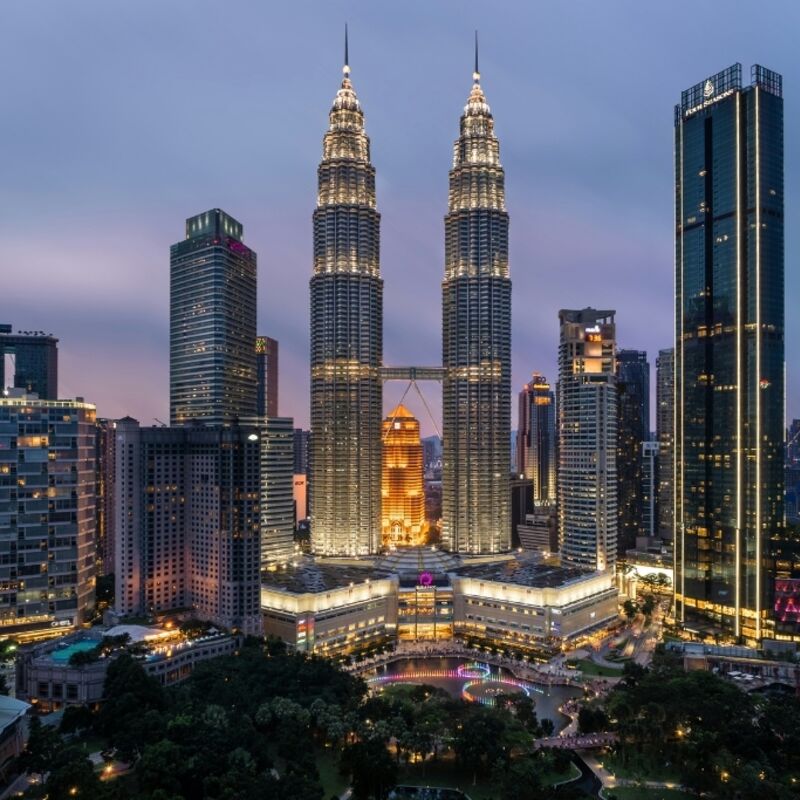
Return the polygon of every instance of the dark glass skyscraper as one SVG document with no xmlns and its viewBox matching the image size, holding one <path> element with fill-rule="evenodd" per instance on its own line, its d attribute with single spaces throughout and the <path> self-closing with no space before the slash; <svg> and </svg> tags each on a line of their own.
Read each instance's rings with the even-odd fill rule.
<svg viewBox="0 0 800 800">
<path fill-rule="evenodd" d="M 752 642 L 761 638 L 771 614 L 770 583 L 763 568 L 769 537 L 783 525 L 784 354 L 784 258 L 783 109 L 781 76 L 760 66 L 753 66 L 750 86 L 742 86 L 741 64 L 736 64 L 684 91 L 675 110 L 676 238 L 675 466 L 676 561 L 675 592 L 677 618 L 690 626 L 696 622 Z"/>
<path fill-rule="evenodd" d="M 170 418 L 173 425 L 194 421 L 217 425 L 256 415 L 256 254 L 242 243 L 243 226 L 220 209 L 213 209 L 186 220 L 186 238 L 171 247 L 170 294 Z"/>
<path fill-rule="evenodd" d="M 649 364 L 645 351 L 622 349 L 617 352 L 616 359 L 618 403 L 617 443 L 617 477 L 618 481 L 617 508 L 619 517 L 618 532 L 618 551 L 620 555 L 635 546 L 636 537 L 644 533 L 644 508 L 642 495 L 643 479 L 643 457 L 642 444 L 649 439 Z"/>
<path fill-rule="evenodd" d="M 370 161 L 370 143 L 364 129 L 364 116 L 351 81 L 346 57 L 342 83 L 331 108 L 329 126 L 323 141 L 323 157 L 318 170 L 318 199 L 314 217 L 314 273 L 310 283 L 311 307 L 311 404 L 310 483 L 313 494 L 312 547 L 320 555 L 365 555 L 377 552 L 380 546 L 382 450 L 381 446 L 383 286 L 379 268 L 379 239 L 380 217 L 376 209 L 375 171 Z"/>
<path fill-rule="evenodd" d="M 35 393 L 40 399 L 58 399 L 58 356 L 57 347 L 58 339 L 42 332 L 21 331 L 14 335 L 10 324 L 0 324 L 0 391 L 16 388 L 28 393 Z"/>
<path fill-rule="evenodd" d="M 531 381 L 525 385 L 519 395 L 519 416 L 518 420 L 516 473 L 533 481 L 533 502 L 537 505 L 556 505 L 556 464 L 555 395 L 545 377 L 539 373 L 534 373 Z"/>
<path fill-rule="evenodd" d="M 449 550 L 465 553 L 492 553 L 508 550 L 511 546 L 509 473 L 510 463 L 510 417 L 511 285 L 508 266 L 508 215 L 505 208 L 504 177 L 492 115 L 481 87 L 476 55 L 472 89 L 460 121 L 460 135 L 454 146 L 453 167 L 450 172 L 448 212 L 445 219 L 445 274 L 443 285 L 443 457 L 442 542 Z"/>
</svg>

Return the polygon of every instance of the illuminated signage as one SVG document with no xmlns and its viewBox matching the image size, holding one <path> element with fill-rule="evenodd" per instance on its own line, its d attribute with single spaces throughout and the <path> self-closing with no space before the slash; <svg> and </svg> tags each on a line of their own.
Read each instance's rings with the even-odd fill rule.
<svg viewBox="0 0 800 800">
<path fill-rule="evenodd" d="M 776 617 L 782 622 L 787 622 L 796 623 L 800 621 L 800 579 L 778 579 L 775 581 L 774 604 L 774 609 Z"/>
</svg>

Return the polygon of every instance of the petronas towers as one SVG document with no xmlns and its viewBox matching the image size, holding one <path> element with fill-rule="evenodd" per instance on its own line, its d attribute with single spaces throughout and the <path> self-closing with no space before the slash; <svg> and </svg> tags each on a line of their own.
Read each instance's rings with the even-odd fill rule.
<svg viewBox="0 0 800 800">
<path fill-rule="evenodd" d="M 318 174 L 318 199 L 314 217 L 314 273 L 311 279 L 311 442 L 312 546 L 317 555 L 356 557 L 378 553 L 381 545 L 381 441 L 383 361 L 383 284 L 380 274 L 379 239 L 380 216 L 376 208 L 375 179 L 361 107 L 352 85 L 346 46 L 344 76 L 330 112 Z M 455 144 L 445 229 L 445 272 L 443 284 L 443 456 L 442 543 L 448 550 L 465 554 L 489 554 L 510 549 L 509 451 L 510 447 L 510 338 L 511 286 L 508 274 L 508 217 L 504 202 L 504 177 L 492 115 L 480 85 L 476 50 L 474 82 L 460 122 L 460 135 Z"/>
</svg>

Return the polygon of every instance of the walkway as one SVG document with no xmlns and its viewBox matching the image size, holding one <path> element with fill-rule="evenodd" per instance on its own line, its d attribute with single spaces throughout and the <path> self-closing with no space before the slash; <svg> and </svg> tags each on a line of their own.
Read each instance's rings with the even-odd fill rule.
<svg viewBox="0 0 800 800">
<path fill-rule="evenodd" d="M 602 784 L 603 789 L 612 789 L 616 787 L 632 787 L 654 789 L 671 789 L 683 791 L 691 791 L 681 783 L 672 782 L 626 779 L 618 778 L 610 772 L 598 761 L 597 757 L 583 750 L 580 755 L 584 762 L 592 771 Z"/>
<path fill-rule="evenodd" d="M 564 736 L 563 735 L 538 739 L 534 741 L 534 749 L 546 748 L 580 750 L 587 750 L 607 747 L 616 743 L 618 737 L 616 733 L 612 732 L 601 732 L 592 734 L 584 734 Z"/>
</svg>

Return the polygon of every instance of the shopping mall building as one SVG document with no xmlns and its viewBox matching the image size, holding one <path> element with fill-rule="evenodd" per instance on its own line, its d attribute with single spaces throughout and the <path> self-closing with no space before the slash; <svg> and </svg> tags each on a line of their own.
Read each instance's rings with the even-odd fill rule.
<svg viewBox="0 0 800 800">
<path fill-rule="evenodd" d="M 400 640 L 431 641 L 458 639 L 475 644 L 540 654 L 549 654 L 579 640 L 618 618 L 618 596 L 612 572 L 588 572 L 543 560 L 538 554 L 522 553 L 500 557 L 464 559 L 430 548 L 407 548 L 376 560 L 315 559 L 308 557 L 282 569 L 267 573 L 260 593 L 265 635 L 279 637 L 295 650 L 337 656 Z"/>
</svg>

